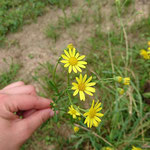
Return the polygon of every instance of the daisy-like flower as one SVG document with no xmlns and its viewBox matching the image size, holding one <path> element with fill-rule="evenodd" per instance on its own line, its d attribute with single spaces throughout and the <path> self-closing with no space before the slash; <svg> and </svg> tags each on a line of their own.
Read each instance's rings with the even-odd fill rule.
<svg viewBox="0 0 150 150">
<path fill-rule="evenodd" d="M 115 79 L 114 80 L 118 82 L 122 82 L 123 78 L 121 76 L 117 76 L 113 78 Z"/>
<path fill-rule="evenodd" d="M 69 109 L 68 113 L 71 115 L 72 115 L 73 118 L 76 119 L 78 115 L 79 117 L 80 115 L 80 113 L 75 109 L 74 109 L 72 105 L 69 107 Z"/>
<path fill-rule="evenodd" d="M 84 92 L 89 95 L 92 96 L 93 96 L 92 92 L 93 93 L 95 92 L 95 88 L 91 87 L 93 86 L 97 83 L 93 82 L 89 82 L 92 80 L 92 75 L 91 77 L 87 79 L 87 74 L 85 74 L 83 78 L 82 74 L 80 74 L 79 79 L 77 76 L 76 79 L 77 83 L 73 82 L 72 85 L 73 85 L 72 90 L 75 90 L 75 93 L 74 91 L 73 96 L 77 95 L 79 92 L 80 100 L 86 101 L 85 100 L 85 96 Z"/>
<path fill-rule="evenodd" d="M 74 48 L 73 49 L 69 48 L 69 51 L 65 50 L 64 51 L 65 55 L 63 54 L 61 55 L 64 60 L 60 60 L 62 61 L 60 62 L 65 64 L 64 67 L 69 67 L 68 72 L 71 73 L 73 69 L 73 71 L 76 73 L 78 72 L 76 71 L 82 72 L 81 68 L 87 68 L 84 66 L 88 63 L 84 61 L 81 60 L 84 59 L 85 55 L 83 55 L 79 56 L 79 53 L 75 51 L 77 50 Z"/>
<path fill-rule="evenodd" d="M 100 117 L 104 116 L 103 115 L 103 114 L 99 112 L 99 111 L 103 108 L 99 106 L 101 106 L 101 102 L 100 104 L 98 100 L 97 102 L 94 107 L 94 100 L 93 100 L 91 108 L 87 111 L 89 112 L 84 113 L 84 115 L 86 118 L 84 122 L 84 124 L 88 124 L 86 125 L 91 128 L 93 126 L 98 127 L 98 126 L 101 121 Z"/>
<path fill-rule="evenodd" d="M 145 59 L 150 59 L 150 57 L 147 51 L 143 49 L 140 51 L 140 55 Z"/>
<path fill-rule="evenodd" d="M 121 96 L 122 95 L 124 94 L 124 89 L 120 88 L 118 88 L 117 90 Z"/>
<path fill-rule="evenodd" d="M 75 46 L 71 43 L 67 45 L 68 50 L 69 49 L 73 49 L 74 47 Z"/>
<path fill-rule="evenodd" d="M 80 129 L 76 126 L 73 127 L 75 128 L 73 128 L 75 133 L 77 133 L 79 130 Z"/>
<path fill-rule="evenodd" d="M 126 85 L 130 85 L 130 79 L 131 78 L 127 77 L 123 79 L 123 84 Z"/>
<path fill-rule="evenodd" d="M 141 150 L 143 149 L 133 146 L 132 145 L 132 150 Z"/>
</svg>

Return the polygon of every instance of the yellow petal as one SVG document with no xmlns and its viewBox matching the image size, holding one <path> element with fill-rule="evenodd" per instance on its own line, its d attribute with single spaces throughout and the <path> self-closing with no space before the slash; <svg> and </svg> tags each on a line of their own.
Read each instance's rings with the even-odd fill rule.
<svg viewBox="0 0 150 150">
<path fill-rule="evenodd" d="M 80 78 L 79 78 L 81 82 L 82 80 L 82 74 L 80 74 Z"/>
<path fill-rule="evenodd" d="M 70 64 L 69 68 L 69 72 L 70 74 L 72 70 L 72 66 Z"/>
<path fill-rule="evenodd" d="M 87 78 L 87 74 L 85 74 L 82 81 L 84 83 Z"/>
<path fill-rule="evenodd" d="M 68 63 L 70 61 L 66 60 L 62 60 L 59 62 L 64 63 Z"/>
<path fill-rule="evenodd" d="M 69 47 L 69 53 L 71 57 L 73 57 L 72 52 L 72 51 Z"/>
<path fill-rule="evenodd" d="M 66 67 L 67 67 L 71 64 L 68 63 L 63 66 Z"/>
<path fill-rule="evenodd" d="M 94 95 L 90 92 L 85 90 L 84 92 L 89 95 L 92 96 Z"/>
<path fill-rule="evenodd" d="M 105 115 L 101 113 L 96 113 L 96 116 L 101 117 L 103 117 Z"/>
<path fill-rule="evenodd" d="M 69 60 L 69 58 L 67 56 L 63 55 L 61 55 L 63 59 Z"/>
<path fill-rule="evenodd" d="M 86 57 L 85 56 L 85 55 L 80 56 L 77 60 L 81 60 Z"/>
<path fill-rule="evenodd" d="M 78 88 L 74 86 L 70 89 L 74 90 L 78 89 Z"/>
<path fill-rule="evenodd" d="M 79 72 L 83 72 L 82 71 L 76 64 L 76 68 Z"/>
<path fill-rule="evenodd" d="M 80 99 L 81 100 L 85 101 L 85 95 L 83 91 L 79 91 Z"/>
<path fill-rule="evenodd" d="M 96 108 L 96 112 L 98 112 L 103 108 L 101 107 L 97 109 Z"/>
<path fill-rule="evenodd" d="M 91 108 L 93 108 L 94 104 L 95 101 L 93 99 Z"/>
<path fill-rule="evenodd" d="M 73 66 L 73 70 L 76 74 L 77 73 L 77 69 Z"/>
<path fill-rule="evenodd" d="M 92 80 L 92 76 L 88 78 L 88 79 L 85 83 L 87 84 L 88 83 Z"/>
<path fill-rule="evenodd" d="M 70 57 L 70 56 L 67 50 L 64 50 L 64 52 L 69 59 Z"/>
<path fill-rule="evenodd" d="M 80 80 L 77 76 L 76 78 L 76 82 L 77 81 L 79 85 L 81 81 Z"/>
<path fill-rule="evenodd" d="M 83 64 L 87 64 L 87 62 L 83 61 L 78 61 L 78 64 L 85 65 Z"/>
<path fill-rule="evenodd" d="M 99 122 L 101 122 L 101 119 L 97 118 L 99 117 L 94 117 L 95 120 Z"/>
<path fill-rule="evenodd" d="M 75 57 L 78 58 L 79 57 L 79 53 L 76 53 Z"/>
<path fill-rule="evenodd" d="M 84 65 L 80 64 L 77 65 L 81 68 L 86 68 Z"/>
<path fill-rule="evenodd" d="M 72 84 L 73 86 L 78 87 L 78 84 L 74 82 Z"/>
<path fill-rule="evenodd" d="M 95 119 L 93 122 L 93 123 L 95 127 L 98 127 L 98 123 Z"/>
<path fill-rule="evenodd" d="M 72 56 L 74 57 L 76 52 L 76 50 L 77 49 L 73 48 Z"/>
<path fill-rule="evenodd" d="M 95 92 L 95 88 L 91 87 L 86 87 L 86 90 L 94 93 Z"/>
<path fill-rule="evenodd" d="M 97 83 L 94 82 L 90 82 L 92 83 L 87 83 L 86 86 L 93 86 Z"/>
<path fill-rule="evenodd" d="M 78 94 L 79 90 L 75 90 L 75 93 L 74 91 L 73 96 L 76 96 Z"/>
<path fill-rule="evenodd" d="M 89 112 L 87 112 L 83 114 L 85 115 L 83 116 L 88 116 Z"/>
</svg>

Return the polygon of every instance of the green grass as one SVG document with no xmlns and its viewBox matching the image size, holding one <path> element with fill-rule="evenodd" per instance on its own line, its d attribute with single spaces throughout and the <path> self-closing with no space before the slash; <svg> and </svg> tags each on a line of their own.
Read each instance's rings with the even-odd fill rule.
<svg viewBox="0 0 150 150">
<path fill-rule="evenodd" d="M 1 73 L 0 76 L 0 89 L 1 89 L 9 84 L 13 82 L 15 82 L 17 74 L 20 68 L 21 67 L 17 64 L 11 63 L 10 65 L 8 64 L 9 65 L 9 69 L 6 71 Z"/>
</svg>

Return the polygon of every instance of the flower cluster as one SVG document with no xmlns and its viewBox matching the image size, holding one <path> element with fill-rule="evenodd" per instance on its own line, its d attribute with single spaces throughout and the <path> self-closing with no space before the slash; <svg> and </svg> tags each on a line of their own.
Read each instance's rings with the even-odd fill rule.
<svg viewBox="0 0 150 150">
<path fill-rule="evenodd" d="M 124 78 L 120 76 L 116 76 L 115 78 L 114 76 L 114 80 L 119 83 L 122 83 L 124 85 L 130 85 L 130 77 L 126 77 Z M 125 91 L 123 88 L 117 88 L 118 93 L 121 95 L 123 95 Z"/>
<path fill-rule="evenodd" d="M 80 72 L 79 76 L 76 76 L 76 82 L 72 82 L 72 88 L 71 88 L 74 92 L 73 91 L 73 96 L 75 96 L 78 94 L 79 94 L 79 98 L 81 101 L 85 101 L 86 99 L 85 93 L 86 94 L 92 96 L 93 96 L 93 92 L 94 94 L 96 90 L 93 86 L 97 85 L 96 84 L 95 82 L 92 82 L 92 76 L 91 76 L 88 78 L 87 74 L 83 75 L 82 73 L 81 75 L 82 69 L 86 68 L 87 62 L 83 60 L 85 57 L 85 55 L 80 55 L 76 49 L 73 45 L 74 44 L 70 44 L 66 47 L 68 48 L 64 50 L 64 54 L 61 55 L 63 59 L 59 62 L 66 64 L 64 65 L 65 69 L 67 66 L 68 68 L 69 75 L 72 71 L 75 73 Z M 104 114 L 100 113 L 101 109 L 102 109 L 101 104 L 98 100 L 95 104 L 95 100 L 93 100 L 92 104 L 90 109 L 84 110 L 86 109 L 82 109 L 74 104 L 72 100 L 70 100 L 71 105 L 69 108 L 68 114 L 72 115 L 73 119 L 76 119 L 81 120 L 80 116 L 84 117 L 84 124 L 87 124 L 87 127 L 91 128 L 93 126 L 98 127 L 98 126 L 101 121 L 101 119 L 100 119 L 103 115 Z M 79 128 L 75 126 L 74 127 L 74 131 L 75 133 L 78 132 Z"/>
<path fill-rule="evenodd" d="M 143 49 L 140 51 L 140 54 L 144 59 L 149 60 L 150 60 L 150 41 L 148 41 L 148 46 L 147 50 Z"/>
</svg>

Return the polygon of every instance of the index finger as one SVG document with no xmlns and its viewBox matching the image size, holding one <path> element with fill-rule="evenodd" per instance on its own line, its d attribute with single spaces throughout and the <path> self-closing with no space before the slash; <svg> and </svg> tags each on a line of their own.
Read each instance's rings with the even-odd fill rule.
<svg viewBox="0 0 150 150">
<path fill-rule="evenodd" d="M 20 94 L 22 95 L 9 95 L 6 97 L 5 98 L 4 102 L 6 105 L 4 106 L 7 106 L 8 110 L 12 112 L 16 112 L 20 110 L 24 110 L 37 109 L 43 109 L 48 108 L 50 107 L 50 103 L 53 101 L 42 97 L 30 95 L 26 95 Z"/>
</svg>

